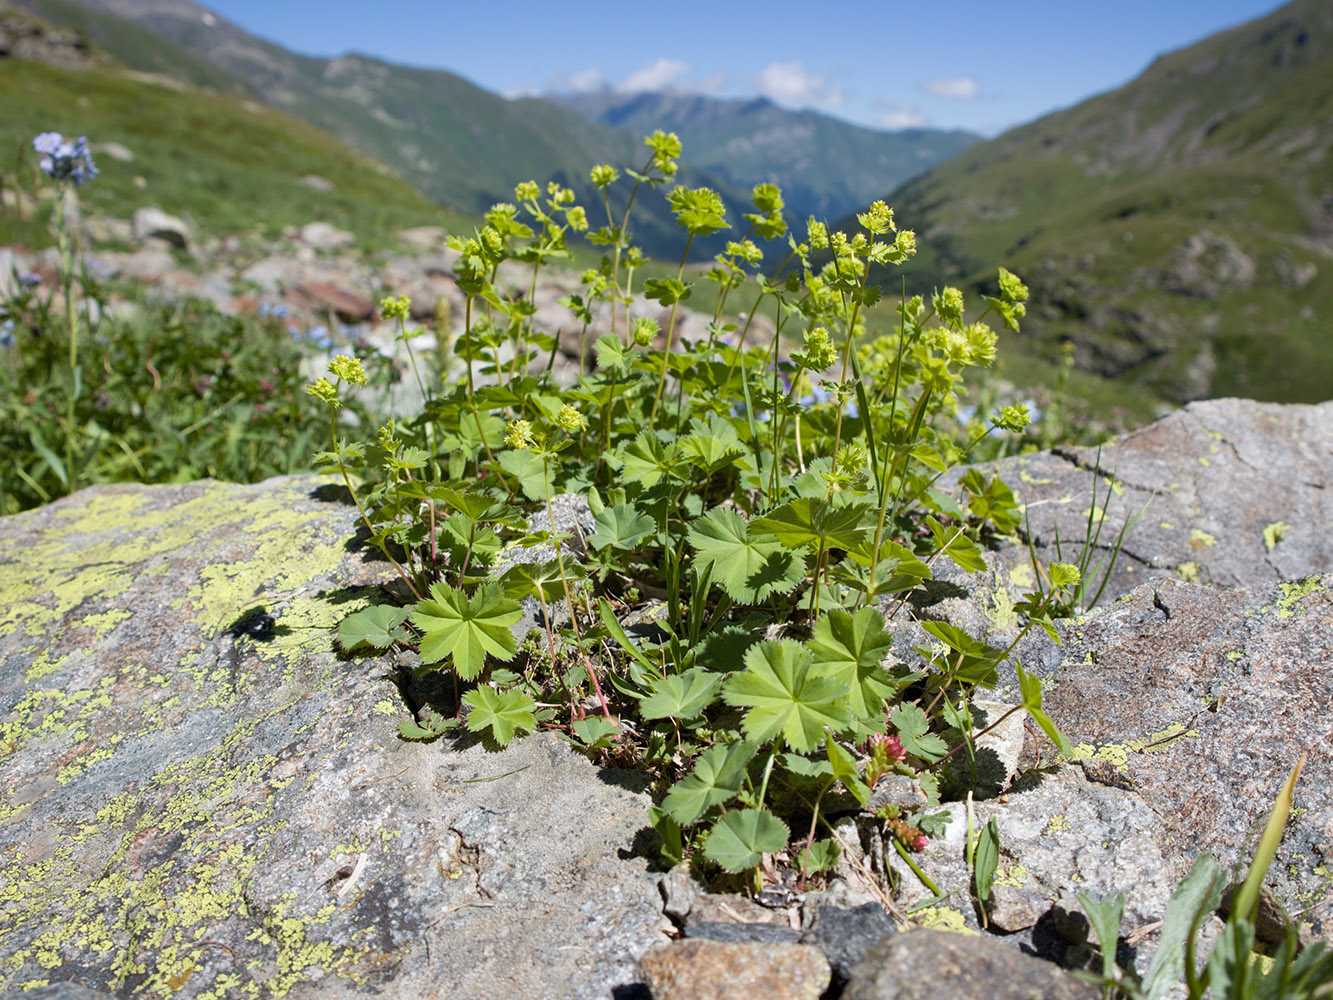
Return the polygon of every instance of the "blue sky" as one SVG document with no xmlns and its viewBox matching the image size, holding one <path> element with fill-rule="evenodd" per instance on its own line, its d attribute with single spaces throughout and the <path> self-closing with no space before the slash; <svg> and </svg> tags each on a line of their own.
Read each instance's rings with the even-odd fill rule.
<svg viewBox="0 0 1333 1000">
<path fill-rule="evenodd" d="M 432 2 L 428 0 L 323 0 L 319 3 L 260 0 L 217 0 L 207 6 L 243 28 L 303 54 L 329 56 L 355 51 L 402 63 L 450 70 L 489 90 L 508 95 L 593 88 L 689 90 L 725 97 L 767 96 L 788 107 L 809 107 L 872 127 L 963 127 L 991 135 L 1126 82 L 1140 73 L 1155 56 L 1275 10 L 1274 0 L 1059 0 L 942 0 L 906 2 L 746 3 L 691 0 L 558 3 L 547 0 Z"/>
</svg>

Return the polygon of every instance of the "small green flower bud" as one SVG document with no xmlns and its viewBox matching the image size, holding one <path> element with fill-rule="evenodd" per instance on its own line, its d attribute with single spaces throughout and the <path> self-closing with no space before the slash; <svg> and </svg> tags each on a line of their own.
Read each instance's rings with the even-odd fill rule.
<svg viewBox="0 0 1333 1000">
<path fill-rule="evenodd" d="M 997 417 L 993 419 L 993 423 L 1002 429 L 1014 432 L 1020 432 L 1029 425 L 1031 418 L 1025 403 L 1016 405 L 1003 407 Z"/>
<path fill-rule="evenodd" d="M 871 233 L 880 235 L 895 229 L 893 209 L 889 208 L 886 203 L 881 200 L 873 203 L 867 212 L 858 215 L 858 220 L 863 227 Z"/>
<path fill-rule="evenodd" d="M 567 211 L 566 215 L 566 219 L 571 229 L 577 232 L 582 232 L 588 229 L 588 222 L 585 209 L 581 206 L 574 206 Z"/>
<path fill-rule="evenodd" d="M 824 223 L 818 222 L 812 215 L 807 222 L 807 241 L 812 249 L 826 249 L 829 245 L 829 236 L 827 227 Z"/>
<path fill-rule="evenodd" d="M 653 340 L 660 330 L 660 326 L 654 319 L 647 317 L 639 317 L 634 321 L 632 335 L 635 344 L 641 347 L 647 347 Z"/>
<path fill-rule="evenodd" d="M 535 181 L 529 180 L 520 183 L 516 185 L 514 195 L 516 201 L 526 202 L 535 201 L 540 195 L 540 189 Z"/>
<path fill-rule="evenodd" d="M 946 324 L 952 327 L 961 326 L 964 312 L 964 298 L 961 290 L 953 286 L 947 286 L 941 291 L 935 292 L 932 296 L 932 305 L 939 318 Z"/>
<path fill-rule="evenodd" d="M 1014 274 L 1001 266 L 999 270 L 998 281 L 1002 297 L 1013 303 L 1025 302 L 1028 297 L 1029 291 L 1026 285 Z"/>
</svg>

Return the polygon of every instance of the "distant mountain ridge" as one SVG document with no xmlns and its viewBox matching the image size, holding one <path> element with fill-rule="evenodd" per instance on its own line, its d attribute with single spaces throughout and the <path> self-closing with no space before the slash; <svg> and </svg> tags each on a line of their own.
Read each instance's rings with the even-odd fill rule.
<svg viewBox="0 0 1333 1000">
<path fill-rule="evenodd" d="M 1074 344 L 1079 367 L 1111 379 L 1129 379 L 1173 402 L 1221 394 L 1282 401 L 1317 401 L 1333 393 L 1333 155 L 1333 5 L 1324 0 L 1297 0 L 1261 18 L 1160 57 L 1138 78 L 1119 88 L 980 144 L 891 192 L 900 222 L 919 230 L 923 252 L 905 268 L 911 286 L 962 282 L 988 288 L 998 263 L 1019 272 L 1033 288 L 1024 334 L 1029 347 L 1051 359 L 1062 339 Z"/>
<path fill-rule="evenodd" d="M 780 184 L 795 220 L 802 221 L 810 215 L 828 220 L 864 208 L 883 192 L 976 144 L 982 137 L 963 130 L 912 129 L 889 132 L 860 127 L 810 110 L 790 111 L 765 98 L 719 99 L 703 95 L 654 92 L 627 94 L 607 89 L 589 93 L 548 95 L 602 124 L 642 132 L 658 127 L 680 134 L 692 164 L 743 186 L 765 181 Z"/>
</svg>

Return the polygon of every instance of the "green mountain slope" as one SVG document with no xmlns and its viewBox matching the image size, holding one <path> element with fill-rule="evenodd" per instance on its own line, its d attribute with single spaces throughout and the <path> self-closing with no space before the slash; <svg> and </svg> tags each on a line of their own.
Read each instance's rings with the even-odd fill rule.
<svg viewBox="0 0 1333 1000">
<path fill-rule="evenodd" d="M 552 98 L 604 124 L 640 132 L 659 127 L 679 133 L 696 166 L 744 186 L 767 181 L 781 185 L 792 217 L 829 219 L 860 210 L 889 189 L 974 145 L 981 137 L 962 130 L 912 129 L 888 133 L 864 128 L 811 111 L 788 111 L 765 99 L 721 100 L 698 95 L 659 93 L 622 94 L 607 89 L 596 93 L 556 95 Z"/>
<path fill-rule="evenodd" d="M 392 242 L 398 228 L 442 221 L 440 209 L 394 175 L 329 134 L 279 112 L 237 98 L 137 76 L 118 68 L 69 69 L 30 61 L 0 60 L 0 145 L 6 165 L 21 161 L 23 183 L 30 186 L 36 179 L 36 159 L 29 146 L 34 135 L 46 131 L 88 135 L 95 148 L 115 141 L 133 154 L 131 163 L 100 156 L 101 175 L 80 189 L 80 199 L 89 209 L 125 219 L 141 206 L 155 206 L 189 219 L 206 232 L 264 231 L 273 236 L 284 226 L 324 220 L 354 232 L 370 243 Z M 33 241 L 39 233 L 0 231 L 0 240 Z M 316 190 L 301 180 L 315 174 L 332 184 L 331 191 Z M 6 212 L 0 226 L 11 230 L 15 222 Z"/>
<path fill-rule="evenodd" d="M 1270 15 L 1159 58 L 1139 78 L 1115 90 L 978 145 L 892 193 L 900 221 L 919 230 L 926 251 L 906 269 L 917 287 L 952 281 L 985 287 L 1001 262 L 1027 279 L 1034 293 L 1024 331 L 1030 352 L 1052 359 L 1062 339 L 1075 344 L 1078 367 L 1107 379 L 1128 381 L 1169 401 L 1234 394 L 1274 400 L 1307 401 L 1329 398 L 1333 365 L 1333 164 L 1333 6 L 1324 0 L 1297 0 Z"/>
<path fill-rule="evenodd" d="M 636 135 L 590 121 L 572 109 L 541 99 L 506 100 L 448 72 L 399 66 L 356 53 L 333 59 L 304 57 L 252 35 L 188 0 L 82 0 L 85 7 L 127 19 L 243 82 L 256 98 L 327 131 L 389 166 L 435 202 L 475 216 L 497 201 L 511 201 L 515 183 L 529 179 L 557 179 L 576 190 L 595 224 L 601 224 L 600 200 L 586 178 L 594 162 L 642 165 L 647 155 Z M 653 195 L 637 201 L 635 239 L 652 253 L 678 254 L 683 241 L 661 195 Z M 687 165 L 678 178 L 681 184 L 713 186 L 739 212 L 749 192 Z M 140 55 L 112 50 L 121 60 L 133 65 Z M 714 240 L 698 248 L 706 253 Z"/>
</svg>

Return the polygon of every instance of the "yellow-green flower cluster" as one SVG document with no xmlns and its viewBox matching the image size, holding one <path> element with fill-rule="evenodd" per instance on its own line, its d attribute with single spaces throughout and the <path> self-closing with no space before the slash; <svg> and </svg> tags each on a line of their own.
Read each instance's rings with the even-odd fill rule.
<svg viewBox="0 0 1333 1000">
<path fill-rule="evenodd" d="M 336 386 L 326 377 L 321 377 L 315 382 L 306 386 L 306 392 L 310 395 L 325 402 L 332 407 L 336 408 L 342 405 L 338 397 Z"/>
<path fill-rule="evenodd" d="M 558 411 L 555 419 L 557 424 L 568 433 L 573 434 L 580 432 L 586 427 L 586 421 L 577 408 L 569 404 L 563 404 Z"/>
<path fill-rule="evenodd" d="M 645 138 L 644 143 L 652 150 L 651 167 L 667 177 L 672 177 L 676 174 L 678 166 L 674 159 L 680 156 L 682 149 L 681 141 L 675 133 L 666 133 L 656 129 L 651 135 Z"/>
<path fill-rule="evenodd" d="M 329 361 L 328 371 L 337 378 L 350 384 L 360 386 L 365 385 L 367 381 L 367 375 L 361 360 L 351 355 L 336 355 Z"/>
<path fill-rule="evenodd" d="M 381 317 L 386 320 L 399 319 L 406 321 L 410 316 L 411 299 L 407 296 L 394 297 L 390 296 L 382 299 L 379 304 Z"/>
<path fill-rule="evenodd" d="M 535 443 L 533 427 L 530 421 L 523 419 L 517 419 L 510 422 L 507 426 L 504 441 L 507 446 L 516 450 L 527 450 L 532 448 Z"/>
<path fill-rule="evenodd" d="M 535 201 L 540 197 L 541 189 L 535 181 L 529 180 L 520 183 L 516 185 L 514 195 L 516 201 L 525 202 Z"/>
<path fill-rule="evenodd" d="M 796 363 L 811 371 L 821 372 L 833 365 L 837 357 L 836 347 L 832 344 L 828 329 L 822 326 L 817 326 L 805 332 L 802 352 L 793 352 L 792 358 Z"/>
<path fill-rule="evenodd" d="M 894 210 L 881 200 L 873 203 L 867 212 L 857 215 L 858 220 L 862 226 L 872 234 L 881 235 L 891 231 L 896 231 L 896 226 L 894 220 Z"/>
<path fill-rule="evenodd" d="M 964 310 L 964 298 L 961 290 L 953 286 L 947 286 L 941 291 L 936 291 L 932 296 L 932 306 L 939 317 L 944 323 L 952 327 L 961 327 Z"/>
<path fill-rule="evenodd" d="M 599 164 L 590 169 L 590 181 L 598 188 L 604 190 L 617 180 L 619 175 L 617 170 L 609 165 Z"/>
</svg>

